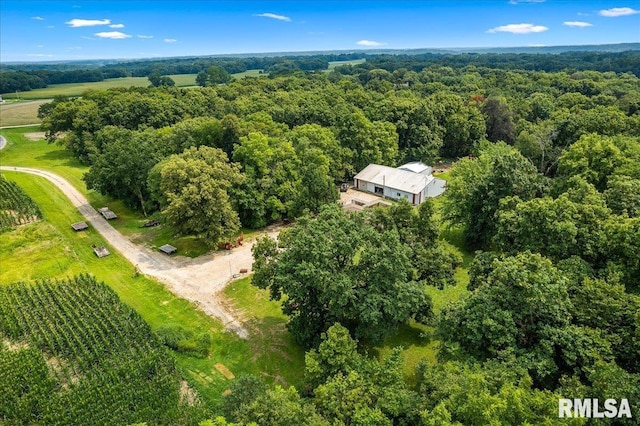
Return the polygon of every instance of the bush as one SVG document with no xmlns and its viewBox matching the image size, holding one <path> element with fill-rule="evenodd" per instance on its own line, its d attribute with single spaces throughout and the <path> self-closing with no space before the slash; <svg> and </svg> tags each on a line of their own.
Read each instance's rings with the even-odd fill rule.
<svg viewBox="0 0 640 426">
<path fill-rule="evenodd" d="M 196 357 L 204 358 L 208 356 L 212 339 L 210 334 L 205 332 L 197 335 L 181 326 L 173 324 L 158 327 L 156 333 L 161 343 L 175 351 L 184 354 Z"/>
</svg>

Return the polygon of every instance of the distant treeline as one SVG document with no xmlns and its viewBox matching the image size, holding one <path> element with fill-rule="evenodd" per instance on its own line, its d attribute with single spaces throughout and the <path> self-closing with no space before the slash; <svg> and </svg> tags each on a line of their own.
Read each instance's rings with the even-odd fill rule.
<svg viewBox="0 0 640 426">
<path fill-rule="evenodd" d="M 640 51 L 631 50 L 622 52 L 610 52 L 578 51 L 553 54 L 514 53 L 489 53 L 434 54 L 430 53 L 415 55 L 379 55 L 368 57 L 366 63 L 356 65 L 355 68 L 366 69 L 384 69 L 391 72 L 402 68 L 418 72 L 427 67 L 434 65 L 447 66 L 456 69 L 471 65 L 497 69 L 539 71 L 552 72 L 593 70 L 591 71 L 624 73 L 631 72 L 637 76 L 640 75 Z"/>
<path fill-rule="evenodd" d="M 95 82 L 110 78 L 129 77 L 146 77 L 153 74 L 165 75 L 176 74 L 196 74 L 207 69 L 212 66 L 218 66 L 231 74 L 238 73 L 253 69 L 261 69 L 268 73 L 278 74 L 299 71 L 310 71 L 327 70 L 330 61 L 345 61 L 362 58 L 364 54 L 338 54 L 332 55 L 273 57 L 254 57 L 246 58 L 230 57 L 208 58 L 177 58 L 153 61 L 124 62 L 96 67 L 87 64 L 87 69 L 77 69 L 67 70 L 65 64 L 48 64 L 44 69 L 32 70 L 33 65 L 16 65 L 6 66 L 0 74 L 0 93 L 9 93 L 17 91 L 26 91 L 46 87 L 50 84 Z M 55 69 L 59 65 L 63 70 Z"/>
<path fill-rule="evenodd" d="M 340 66 L 337 71 L 342 74 L 357 73 L 362 70 L 381 69 L 392 71 L 402 69 L 418 71 L 433 65 L 445 66 L 457 69 L 471 65 L 498 69 L 513 70 L 517 69 L 552 72 L 593 70 L 602 72 L 631 73 L 640 76 L 640 51 L 631 50 L 622 52 L 575 51 L 556 54 L 509 53 L 476 53 L 446 54 L 432 53 L 410 54 L 366 54 L 362 52 L 332 54 L 279 56 L 275 57 L 214 57 L 178 58 L 121 62 L 100 65 L 86 64 L 86 69 L 73 69 L 71 64 L 53 64 L 41 65 L 42 69 L 33 69 L 33 64 L 4 66 L 0 76 L 0 94 L 46 87 L 50 84 L 95 82 L 110 78 L 127 77 L 144 77 L 154 74 L 164 75 L 175 74 L 196 74 L 216 65 L 231 74 L 259 68 L 272 76 L 292 73 L 298 71 L 309 72 L 326 70 L 330 62 L 366 59 L 364 64 Z"/>
<path fill-rule="evenodd" d="M 62 71 L 44 70 L 22 71 L 16 71 L 0 72 L 0 93 L 10 93 L 18 91 L 28 91 L 40 88 L 44 88 L 52 84 L 75 83 L 97 82 L 105 79 L 112 78 L 127 77 L 126 70 L 114 68 L 112 69 L 76 70 Z"/>
</svg>

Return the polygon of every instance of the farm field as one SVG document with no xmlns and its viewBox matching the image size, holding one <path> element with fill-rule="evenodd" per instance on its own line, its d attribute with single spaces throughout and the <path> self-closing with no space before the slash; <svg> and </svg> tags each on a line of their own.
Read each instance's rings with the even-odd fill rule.
<svg viewBox="0 0 640 426">
<path fill-rule="evenodd" d="M 57 282 L 50 280 L 34 283 L 18 282 L 0 287 L 0 371 L 0 390 L 3 402 L 0 406 L 0 419 L 8 420 L 8 424 L 29 424 L 36 423 L 53 425 L 108 424 L 127 424 L 152 420 L 164 423 L 184 423 L 189 391 L 188 384 L 182 385 L 179 370 L 141 317 L 129 307 L 123 304 L 111 289 L 87 274 Z"/>
<path fill-rule="evenodd" d="M 124 77 L 126 78 L 107 79 L 100 82 L 76 83 L 51 85 L 47 88 L 37 89 L 25 92 L 12 93 L 2 94 L 4 99 L 21 99 L 25 100 L 40 99 L 49 99 L 58 96 L 69 96 L 67 97 L 81 96 L 86 90 L 102 90 L 121 87 L 127 88 L 132 86 L 139 87 L 148 87 L 150 83 L 147 77 Z M 179 74 L 167 76 L 173 79 L 177 87 L 187 87 L 195 85 L 195 74 Z"/>
<path fill-rule="evenodd" d="M 255 77 L 268 76 L 268 73 L 263 73 L 263 69 L 252 69 L 254 70 L 249 70 L 239 73 L 235 73 L 230 75 L 234 78 L 239 79 L 247 77 Z"/>
<path fill-rule="evenodd" d="M 366 62 L 366 59 L 355 59 L 357 60 L 337 61 L 329 61 L 328 72 L 336 67 L 344 65 L 354 65 L 361 64 Z"/>
<path fill-rule="evenodd" d="M 88 272 L 115 290 L 123 302 L 135 309 L 151 327 L 155 331 L 164 327 L 180 326 L 193 335 L 211 332 L 210 355 L 206 358 L 197 358 L 183 353 L 173 352 L 179 366 L 207 401 L 217 402 L 222 392 L 229 386 L 229 378 L 219 371 L 220 365 L 235 375 L 248 374 L 259 374 L 277 379 L 281 382 L 296 384 L 301 372 L 290 365 L 302 365 L 302 354 L 294 351 L 288 355 L 293 361 L 286 363 L 286 368 L 279 370 L 283 363 L 274 361 L 279 355 L 267 350 L 262 352 L 256 349 L 265 346 L 263 335 L 270 333 L 269 321 L 259 321 L 248 340 L 242 340 L 234 334 L 222 331 L 222 324 L 194 308 L 189 302 L 175 296 L 158 283 L 143 276 L 134 276 L 134 267 L 110 247 L 95 230 L 90 229 L 80 234 L 75 233 L 68 224 L 82 220 L 81 215 L 53 185 L 41 178 L 6 171 L 5 176 L 10 180 L 18 183 L 40 206 L 44 220 L 3 234 L 3 243 L 0 249 L 0 261 L 4 267 L 0 270 L 0 284 L 6 284 L 19 280 L 33 280 L 47 278 L 60 278 Z M 238 304 L 238 308 L 246 311 L 247 317 L 269 318 L 269 314 L 263 311 L 252 313 L 255 306 Z M 98 260 L 90 247 L 94 245 L 105 245 L 111 252 L 110 256 Z M 246 363 L 247 359 L 253 359 L 254 363 Z"/>
<path fill-rule="evenodd" d="M 9 182 L 0 175 L 0 232 L 14 228 L 18 226 L 25 225 L 38 220 L 41 218 L 41 213 L 36 203 L 26 195 L 18 185 L 13 182 Z"/>
<path fill-rule="evenodd" d="M 39 106 L 50 101 L 49 99 L 43 99 L 34 101 L 13 103 L 5 103 L 0 105 L 0 127 L 7 126 L 15 126 L 32 124 L 36 124 L 41 122 L 37 115 Z"/>
</svg>

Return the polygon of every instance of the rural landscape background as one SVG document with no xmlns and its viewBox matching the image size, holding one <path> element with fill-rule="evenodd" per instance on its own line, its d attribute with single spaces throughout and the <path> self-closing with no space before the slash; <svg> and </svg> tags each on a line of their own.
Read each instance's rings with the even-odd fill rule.
<svg viewBox="0 0 640 426">
<path fill-rule="evenodd" d="M 0 110 L 0 425 L 156 424 L 161 425 L 511 425 L 540 424 L 637 425 L 640 406 L 640 3 L 505 0 L 481 2 L 185 2 L 66 2 L 8 1 L 1 3 Z M 433 177 L 446 181 L 446 193 L 435 198 L 390 198 L 360 191 L 355 177 L 370 164 L 396 168 L 415 161 L 431 166 Z M 559 398 L 616 400 L 603 418 L 559 418 Z"/>
</svg>

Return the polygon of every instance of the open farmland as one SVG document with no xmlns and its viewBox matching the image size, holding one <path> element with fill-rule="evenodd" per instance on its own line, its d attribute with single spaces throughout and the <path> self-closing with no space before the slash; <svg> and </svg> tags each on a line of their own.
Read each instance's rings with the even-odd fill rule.
<svg viewBox="0 0 640 426">
<path fill-rule="evenodd" d="M 348 65 L 355 65 L 362 64 L 366 62 L 366 59 L 354 59 L 356 60 L 335 61 L 330 61 L 328 66 L 328 70 L 330 71 L 339 66 Z"/>
<path fill-rule="evenodd" d="M 7 126 L 16 126 L 40 123 L 41 119 L 37 117 L 39 106 L 50 101 L 48 98 L 34 101 L 13 103 L 7 103 L 0 105 L 0 127 Z"/>
<path fill-rule="evenodd" d="M 235 73 L 230 75 L 234 78 L 239 79 L 247 77 L 256 77 L 267 76 L 268 74 L 269 73 L 264 73 L 262 69 L 251 69 L 253 70 L 249 70 L 239 73 Z"/>
<path fill-rule="evenodd" d="M 76 97 L 81 95 L 88 90 L 104 90 L 112 88 L 147 87 L 150 85 L 148 77 L 127 77 L 123 78 L 108 79 L 98 82 L 79 83 L 59 84 L 40 89 L 36 89 L 26 92 L 2 94 L 4 99 L 49 99 L 58 96 Z M 195 74 L 180 74 L 167 76 L 173 79 L 177 87 L 186 87 L 195 85 Z"/>
<path fill-rule="evenodd" d="M 0 175 L 0 232 L 14 227 L 32 222 L 39 219 L 41 215 L 39 208 L 31 198 L 27 196 L 17 184 L 8 181 Z"/>
<path fill-rule="evenodd" d="M 136 312 L 122 303 L 110 288 L 86 274 L 75 278 L 58 281 L 42 281 L 35 284 L 17 283 L 0 287 L 0 370 L 4 372 L 0 377 L 0 421 L 9 424 L 30 424 L 34 422 L 51 425 L 110 424 L 125 424 L 153 420 L 163 423 L 177 423 L 181 405 L 180 376 L 174 363 L 154 336 L 149 327 Z"/>
</svg>

